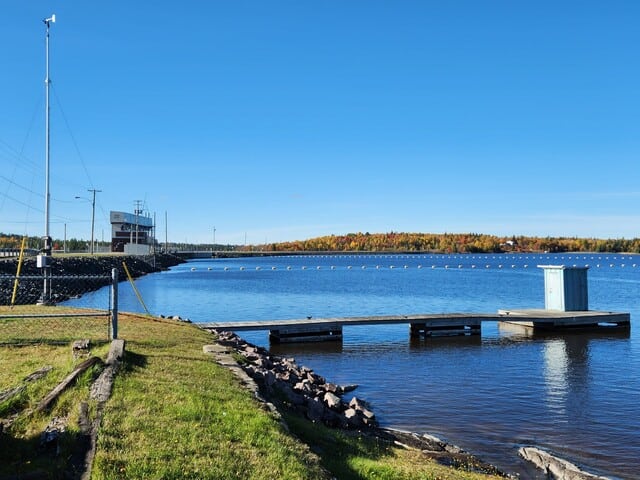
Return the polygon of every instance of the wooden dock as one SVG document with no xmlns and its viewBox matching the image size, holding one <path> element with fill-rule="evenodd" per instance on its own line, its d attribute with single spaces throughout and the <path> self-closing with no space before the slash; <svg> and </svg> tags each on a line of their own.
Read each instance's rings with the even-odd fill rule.
<svg viewBox="0 0 640 480">
<path fill-rule="evenodd" d="M 399 324 L 409 324 L 411 337 L 426 336 L 476 335 L 481 333 L 482 322 L 507 322 L 537 329 L 557 330 L 594 329 L 614 328 L 621 329 L 630 329 L 630 313 L 624 313 L 597 311 L 560 311 L 536 309 L 527 310 L 499 310 L 496 314 L 458 313 L 400 315 L 349 317 L 292 319 L 287 320 L 235 321 L 197 324 L 201 328 L 211 331 L 250 331 L 269 330 L 271 341 L 276 343 L 295 342 L 341 341 L 343 326 Z"/>
</svg>

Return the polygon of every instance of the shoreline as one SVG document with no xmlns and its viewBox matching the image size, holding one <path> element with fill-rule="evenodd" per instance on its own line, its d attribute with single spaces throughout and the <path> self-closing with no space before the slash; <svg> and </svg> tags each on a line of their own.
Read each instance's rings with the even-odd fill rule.
<svg viewBox="0 0 640 480">
<path fill-rule="evenodd" d="M 352 435 L 365 435 L 404 449 L 420 451 L 424 456 L 447 466 L 472 472 L 514 479 L 520 475 L 506 472 L 455 445 L 446 442 L 435 436 L 379 426 L 369 404 L 365 400 L 355 397 L 347 404 L 350 409 L 354 405 L 365 410 L 365 417 L 373 418 L 373 422 L 366 424 L 358 420 L 352 421 L 340 419 L 336 412 L 345 411 L 345 401 L 340 408 L 341 396 L 357 389 L 357 385 L 337 386 L 318 376 L 308 367 L 298 366 L 293 358 L 282 358 L 271 354 L 267 349 L 253 345 L 232 332 L 218 331 L 216 337 L 216 344 L 203 347 L 205 352 L 214 355 L 216 362 L 232 371 L 260 402 L 282 419 L 283 412 L 299 415 L 314 423 L 319 423 Z M 540 474 L 556 480 L 609 480 L 608 477 L 593 474 L 568 461 L 534 445 L 518 448 L 518 455 L 533 466 Z M 289 370 L 285 375 L 273 366 L 283 361 Z M 329 390 L 336 391 L 339 401 L 324 389 L 322 385 L 330 385 Z M 301 379 L 299 374 L 306 375 L 310 383 L 296 382 Z M 320 388 L 315 390 L 307 385 L 319 382 Z M 320 410 L 317 403 L 324 404 Z"/>
<path fill-rule="evenodd" d="M 214 355 L 217 363 L 231 370 L 262 404 L 282 418 L 283 413 L 298 415 L 313 423 L 320 423 L 332 429 L 338 429 L 348 435 L 364 435 L 403 449 L 420 451 L 425 456 L 443 465 L 466 471 L 510 478 L 516 478 L 455 445 L 449 444 L 436 437 L 379 426 L 369 405 L 365 400 L 354 397 L 347 403 L 341 397 L 357 389 L 357 385 L 340 386 L 332 384 L 305 366 L 298 366 L 293 358 L 283 358 L 270 354 L 266 349 L 251 344 L 232 332 L 221 331 L 217 333 L 216 344 L 203 347 L 205 352 Z"/>
</svg>

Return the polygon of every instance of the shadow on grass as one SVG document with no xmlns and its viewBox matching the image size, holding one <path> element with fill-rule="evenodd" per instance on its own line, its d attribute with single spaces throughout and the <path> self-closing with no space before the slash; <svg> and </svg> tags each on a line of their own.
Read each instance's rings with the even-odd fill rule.
<svg viewBox="0 0 640 480">
<path fill-rule="evenodd" d="M 371 478 L 356 471 L 352 465 L 354 459 L 364 459 L 373 461 L 382 459 L 390 454 L 391 444 L 381 439 L 356 432 L 331 429 L 320 424 L 315 424 L 299 415 L 291 413 L 284 414 L 285 421 L 291 432 L 309 446 L 313 452 L 320 456 L 324 468 L 330 471 L 332 475 L 343 480 L 360 480 Z"/>
<path fill-rule="evenodd" d="M 122 373 L 127 374 L 134 373 L 138 371 L 143 370 L 147 365 L 148 361 L 146 355 L 139 354 L 128 350 L 125 353 L 125 360 L 122 365 L 121 369 Z"/>
<path fill-rule="evenodd" d="M 43 446 L 39 435 L 27 438 L 16 438 L 9 432 L 0 432 L 0 480 L 11 479 L 67 478 L 71 470 L 66 460 L 75 447 L 78 439 L 76 435 L 65 432 L 59 437 L 57 441 L 47 446 Z"/>
</svg>

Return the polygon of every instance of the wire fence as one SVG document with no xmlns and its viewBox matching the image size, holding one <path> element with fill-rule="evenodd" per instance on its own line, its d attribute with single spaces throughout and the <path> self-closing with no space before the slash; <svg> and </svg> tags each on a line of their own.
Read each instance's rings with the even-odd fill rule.
<svg viewBox="0 0 640 480">
<path fill-rule="evenodd" d="M 117 271 L 113 270 L 112 275 L 50 276 L 46 279 L 41 275 L 33 275 L 17 277 L 13 275 L 0 275 L 0 345 L 9 345 L 43 343 L 66 343 L 84 338 L 96 342 L 105 342 L 117 337 Z M 95 292 L 88 297 L 89 303 L 83 308 L 65 306 L 64 301 L 79 297 L 89 292 Z"/>
</svg>

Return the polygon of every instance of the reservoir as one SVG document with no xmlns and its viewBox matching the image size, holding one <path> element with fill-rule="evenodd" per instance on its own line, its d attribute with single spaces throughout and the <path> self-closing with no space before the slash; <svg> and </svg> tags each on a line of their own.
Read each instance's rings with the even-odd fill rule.
<svg viewBox="0 0 640 480">
<path fill-rule="evenodd" d="M 276 355 L 290 356 L 335 383 L 360 385 L 354 394 L 370 402 L 382 426 L 436 435 L 511 473 L 520 473 L 523 478 L 545 478 L 516 456 L 519 446 L 535 445 L 578 464 L 589 471 L 615 478 L 637 478 L 640 466 L 640 340 L 640 255 L 592 254 L 325 255 L 193 260 L 166 271 L 137 279 L 136 284 L 149 310 L 156 315 L 177 315 L 199 322 L 439 313 L 494 313 L 499 309 L 545 308 L 543 272 L 536 265 L 588 266 L 589 309 L 631 313 L 631 330 L 582 333 L 534 333 L 522 327 L 485 322 L 480 336 L 409 339 L 409 325 L 345 326 L 342 342 L 277 345 L 270 346 Z M 144 312 L 129 284 L 120 283 L 120 310 Z M 240 332 L 248 341 L 268 347 L 268 332 Z M 89 300 L 90 294 L 72 302 L 78 306 Z"/>
</svg>

